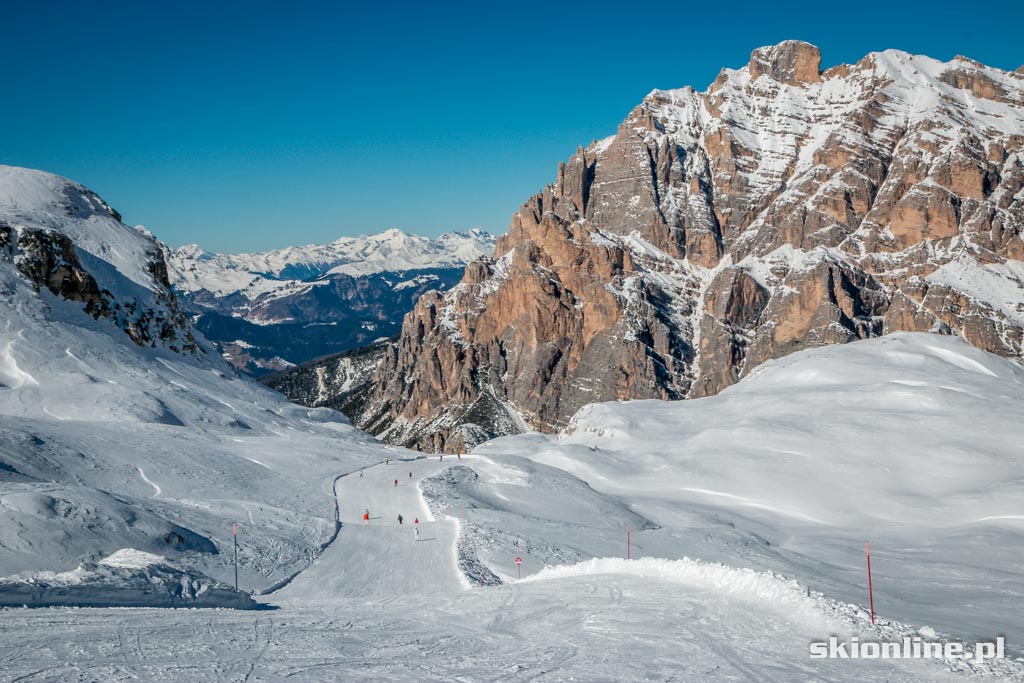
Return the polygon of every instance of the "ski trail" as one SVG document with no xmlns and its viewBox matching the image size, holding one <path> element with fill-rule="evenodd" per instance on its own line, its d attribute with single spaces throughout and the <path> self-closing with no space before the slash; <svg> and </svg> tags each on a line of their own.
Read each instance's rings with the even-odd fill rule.
<svg viewBox="0 0 1024 683">
<path fill-rule="evenodd" d="M 0 384 L 4 384 L 9 386 L 15 390 L 27 385 L 34 386 L 38 386 L 38 381 L 29 373 L 21 369 L 13 354 L 14 340 L 9 340 L 0 350 Z"/>
<path fill-rule="evenodd" d="M 154 490 L 154 497 L 159 497 L 162 491 L 160 487 L 148 478 L 142 468 L 136 465 L 136 468 L 144 482 L 150 485 Z"/>
<path fill-rule="evenodd" d="M 335 541 L 325 549 L 318 561 L 300 574 L 287 586 L 273 596 L 281 600 L 307 603 L 335 598 L 392 595 L 451 593 L 465 590 L 469 584 L 458 567 L 456 546 L 460 527 L 453 518 L 433 519 L 418 486 L 418 481 L 448 467 L 436 459 L 420 459 L 413 461 L 394 461 L 389 465 L 378 465 L 365 469 L 361 478 L 358 472 L 337 479 L 336 485 L 337 499 L 342 528 Z M 420 540 L 415 539 L 415 518 L 420 519 Z M 361 519 L 368 508 L 370 516 L 368 524 Z M 397 517 L 401 513 L 405 524 L 398 524 Z"/>
<path fill-rule="evenodd" d="M 184 377 L 184 374 L 181 372 L 171 364 L 163 359 L 157 358 L 156 360 L 170 370 L 179 376 Z"/>
<path fill-rule="evenodd" d="M 253 463 L 263 467 L 269 470 L 273 471 L 271 467 L 260 461 L 246 456 L 241 456 L 245 459 Z"/>
</svg>

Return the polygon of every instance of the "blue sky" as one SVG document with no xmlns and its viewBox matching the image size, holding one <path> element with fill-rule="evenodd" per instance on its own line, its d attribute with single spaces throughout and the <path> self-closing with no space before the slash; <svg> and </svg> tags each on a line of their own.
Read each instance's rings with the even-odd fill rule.
<svg viewBox="0 0 1024 683">
<path fill-rule="evenodd" d="M 753 48 L 795 37 L 820 46 L 824 67 L 857 60 L 868 52 L 893 47 L 945 59 L 961 54 L 1010 70 L 1024 64 L 1024 3 L 687 3 L 578 3 L 196 2 L 12 2 L 4 8 L 0 163 L 34 167 L 66 175 L 96 190 L 132 224 L 142 223 L 171 245 L 195 242 L 212 251 L 239 252 L 318 242 L 395 227 L 424 234 L 477 227 L 503 233 L 515 208 L 555 177 L 556 166 L 580 145 L 612 133 L 627 113 L 652 88 L 707 87 L 722 66 L 742 67 Z"/>
</svg>

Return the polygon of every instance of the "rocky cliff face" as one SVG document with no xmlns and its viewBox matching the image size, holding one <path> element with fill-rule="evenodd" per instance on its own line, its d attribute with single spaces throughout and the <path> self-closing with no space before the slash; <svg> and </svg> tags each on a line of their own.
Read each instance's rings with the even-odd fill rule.
<svg viewBox="0 0 1024 683">
<path fill-rule="evenodd" d="M 313 408 L 324 407 L 332 408 L 347 414 L 358 413 L 363 410 L 373 387 L 372 380 L 375 372 L 387 350 L 394 343 L 393 339 L 378 342 L 332 355 L 279 372 L 261 377 L 259 382 L 285 395 L 290 400 Z"/>
<path fill-rule="evenodd" d="M 707 90 L 654 91 L 623 121 L 615 135 L 580 149 L 558 169 L 556 181 L 521 206 L 492 258 L 473 263 L 452 291 L 421 297 L 376 374 L 371 398 L 356 421 L 389 441 L 429 450 L 456 450 L 484 439 L 524 429 L 557 430 L 585 403 L 622 399 L 675 399 L 716 394 L 766 360 L 812 346 L 847 342 L 900 330 L 957 334 L 985 350 L 1019 359 L 1024 325 L 1024 77 L 959 58 L 947 63 L 891 50 L 821 72 L 817 47 L 791 41 L 756 50 L 745 68 L 723 71 Z"/>
</svg>

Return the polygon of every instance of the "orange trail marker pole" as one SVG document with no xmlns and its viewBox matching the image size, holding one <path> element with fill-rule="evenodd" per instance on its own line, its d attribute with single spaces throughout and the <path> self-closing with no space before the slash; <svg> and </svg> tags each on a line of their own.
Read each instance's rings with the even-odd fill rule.
<svg viewBox="0 0 1024 683">
<path fill-rule="evenodd" d="M 869 541 L 865 543 L 866 548 L 867 570 L 868 577 L 869 599 L 869 603 L 871 622 L 873 625 L 875 622 L 875 618 L 873 606 L 873 594 L 871 572 L 870 552 Z"/>
<path fill-rule="evenodd" d="M 236 592 L 238 589 L 238 555 L 237 532 L 237 521 L 233 525 L 234 560 L 234 566 L 235 584 Z"/>
</svg>

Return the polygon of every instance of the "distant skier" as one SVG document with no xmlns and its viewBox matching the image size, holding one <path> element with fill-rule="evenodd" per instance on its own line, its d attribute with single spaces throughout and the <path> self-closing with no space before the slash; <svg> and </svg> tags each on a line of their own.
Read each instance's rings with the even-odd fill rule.
<svg viewBox="0 0 1024 683">
<path fill-rule="evenodd" d="M 395 479 L 394 482 L 394 486 L 396 486 L 397 488 L 398 483 L 398 479 Z"/>
<path fill-rule="evenodd" d="M 389 465 L 390 461 L 390 459 L 388 458 L 385 459 L 385 464 L 388 465 Z"/>
<path fill-rule="evenodd" d="M 397 518 L 399 524 L 402 525 L 403 523 L 403 517 L 400 513 Z"/>
<path fill-rule="evenodd" d="M 359 478 L 363 478 L 363 472 L 361 469 L 359 472 Z"/>
<path fill-rule="evenodd" d="M 412 478 L 412 473 L 410 470 L 409 474 L 409 478 Z"/>
<path fill-rule="evenodd" d="M 418 526 L 416 526 L 415 528 L 414 526 L 415 541 L 419 542 L 420 538 L 420 531 Z"/>
<path fill-rule="evenodd" d="M 364 514 L 363 517 L 364 524 L 368 524 L 369 520 L 369 510 L 367 509 Z"/>
<path fill-rule="evenodd" d="M 442 462 L 443 462 L 443 455 L 442 453 L 439 457 L 439 461 Z"/>
<path fill-rule="evenodd" d="M 458 455 L 457 453 L 457 458 L 460 462 L 461 460 L 461 451 Z"/>
</svg>

